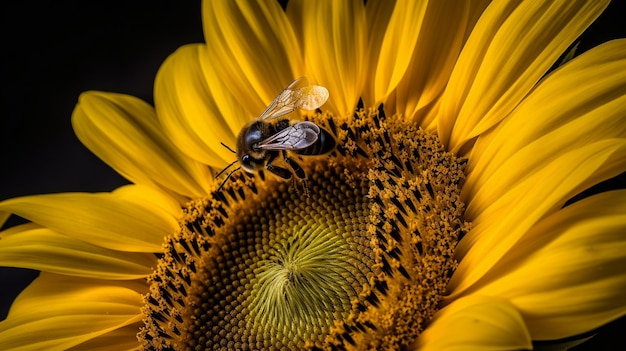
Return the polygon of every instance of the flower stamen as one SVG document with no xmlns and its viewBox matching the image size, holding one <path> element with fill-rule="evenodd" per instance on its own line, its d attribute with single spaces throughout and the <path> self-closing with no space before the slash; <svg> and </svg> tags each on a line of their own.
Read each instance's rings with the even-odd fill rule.
<svg viewBox="0 0 626 351">
<path fill-rule="evenodd" d="M 151 292 L 146 298 L 146 326 L 139 335 L 147 349 L 372 349 L 396 349 L 414 340 L 437 310 L 449 278 L 456 266 L 452 252 L 459 238 L 469 227 L 462 219 L 463 205 L 459 199 L 459 186 L 463 178 L 464 161 L 443 150 L 436 136 L 403 123 L 399 117 L 387 118 L 381 105 L 378 109 L 360 110 L 352 117 L 338 118 L 328 114 L 308 116 L 312 121 L 330 132 L 337 140 L 336 148 L 329 155 L 298 157 L 307 177 L 308 196 L 300 196 L 290 183 L 263 174 L 249 175 L 241 171 L 210 197 L 189 203 L 179 232 L 170 238 L 156 274 L 151 277 Z"/>
</svg>

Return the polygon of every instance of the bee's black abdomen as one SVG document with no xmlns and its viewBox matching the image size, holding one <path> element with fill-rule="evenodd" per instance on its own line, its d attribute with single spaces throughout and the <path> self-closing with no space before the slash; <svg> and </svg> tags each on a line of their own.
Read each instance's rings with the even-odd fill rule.
<svg viewBox="0 0 626 351">
<path fill-rule="evenodd" d="M 320 147 L 317 153 L 320 154 L 324 154 L 329 152 L 333 149 L 335 148 L 336 144 L 335 140 L 330 134 L 330 133 L 325 130 L 320 128 L 320 134 L 318 137 L 318 142 L 314 145 Z"/>
<path fill-rule="evenodd" d="M 334 138 L 330 135 L 331 134 L 320 127 L 320 132 L 318 138 L 314 144 L 306 148 L 298 150 L 292 150 L 295 152 L 302 155 L 321 155 L 329 152 L 335 147 L 336 143 Z"/>
</svg>

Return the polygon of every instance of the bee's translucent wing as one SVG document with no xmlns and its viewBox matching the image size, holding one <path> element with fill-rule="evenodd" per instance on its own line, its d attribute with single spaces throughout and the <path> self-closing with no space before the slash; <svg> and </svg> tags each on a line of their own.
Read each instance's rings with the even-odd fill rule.
<svg viewBox="0 0 626 351">
<path fill-rule="evenodd" d="M 268 150 L 292 150 L 303 149 L 314 144 L 317 140 L 320 132 L 320 128 L 312 122 L 305 121 L 297 123 L 282 130 L 255 145 L 256 148 Z"/>
<path fill-rule="evenodd" d="M 314 110 L 323 105 L 327 100 L 329 96 L 329 92 L 324 86 L 311 85 L 300 89 L 301 95 L 299 100 L 301 103 L 300 108 L 306 110 Z"/>
<path fill-rule="evenodd" d="M 282 116 L 300 108 L 307 110 L 313 110 L 324 104 L 328 98 L 329 94 L 327 89 L 321 86 L 312 85 L 308 85 L 308 79 L 301 77 L 294 81 L 278 95 L 259 117 L 262 120 L 270 120 Z"/>
</svg>

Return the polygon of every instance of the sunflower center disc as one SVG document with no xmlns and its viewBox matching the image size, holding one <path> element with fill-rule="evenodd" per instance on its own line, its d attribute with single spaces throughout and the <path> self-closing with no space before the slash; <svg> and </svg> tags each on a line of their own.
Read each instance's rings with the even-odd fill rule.
<svg viewBox="0 0 626 351">
<path fill-rule="evenodd" d="M 257 349 L 397 349 L 413 341 L 432 317 L 456 265 L 452 255 L 456 242 L 470 227 L 462 218 L 464 206 L 458 197 L 465 161 L 444 150 L 435 136 L 403 123 L 400 117 L 386 118 L 382 107 L 341 119 L 326 114 L 309 116 L 310 120 L 331 133 L 338 143 L 330 154 L 296 157 L 308 176 L 305 183 L 299 185 L 262 175 L 249 176 L 240 172 L 218 192 L 207 198 L 189 203 L 179 231 L 167 240 L 165 253 L 151 279 L 151 291 L 146 297 L 144 328 L 139 335 L 146 349 L 168 350 Z"/>
</svg>

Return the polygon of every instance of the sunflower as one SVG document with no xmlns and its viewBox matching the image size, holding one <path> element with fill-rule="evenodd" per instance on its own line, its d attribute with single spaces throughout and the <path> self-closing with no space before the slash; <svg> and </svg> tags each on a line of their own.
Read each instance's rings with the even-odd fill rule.
<svg viewBox="0 0 626 351">
<path fill-rule="evenodd" d="M 0 322 L 0 349 L 130 349 L 169 350 L 198 349 L 407 349 L 531 349 L 534 341 L 563 339 L 586 333 L 626 314 L 626 190 L 613 190 L 586 197 L 577 194 L 626 170 L 626 40 L 613 40 L 588 51 L 551 71 L 558 58 L 607 6 L 608 1 L 499 1 L 417 2 L 399 1 L 289 1 L 285 8 L 272 1 L 205 1 L 202 10 L 206 43 L 182 46 L 163 63 L 155 82 L 155 106 L 128 95 L 93 91 L 82 94 L 72 116 L 73 127 L 83 144 L 132 183 L 109 193 L 67 193 L 20 197 L 0 202 L 1 222 L 13 214 L 31 221 L 2 231 L 0 264 L 41 270 L 41 274 L 15 301 L 6 320 Z M 295 112 L 283 121 L 267 121 L 270 135 L 305 120 L 319 130 L 314 151 L 292 150 L 259 156 L 260 169 L 250 173 L 236 168 L 247 161 L 233 153 L 240 131 L 280 95 L 314 94 L 310 88 L 285 87 L 299 76 L 329 91 L 329 99 L 316 110 Z"/>
</svg>

